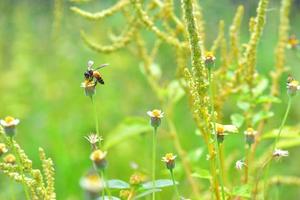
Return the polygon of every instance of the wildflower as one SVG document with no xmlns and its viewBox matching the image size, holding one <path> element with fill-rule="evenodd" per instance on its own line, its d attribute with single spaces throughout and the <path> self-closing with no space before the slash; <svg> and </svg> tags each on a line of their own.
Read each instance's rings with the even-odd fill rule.
<svg viewBox="0 0 300 200">
<path fill-rule="evenodd" d="M 162 156 L 162 161 L 165 162 L 167 169 L 172 170 L 174 169 L 175 165 L 175 160 L 177 156 L 172 154 L 173 153 L 167 153 L 163 158 Z"/>
<path fill-rule="evenodd" d="M 119 194 L 119 197 L 122 199 L 127 199 L 125 200 L 129 199 L 129 196 L 131 196 L 131 191 L 129 190 L 121 190 Z"/>
<path fill-rule="evenodd" d="M 255 140 L 255 135 L 257 134 L 257 130 L 256 132 L 253 128 L 248 128 L 244 133 L 246 137 L 246 142 L 249 146 L 253 144 Z"/>
<path fill-rule="evenodd" d="M 238 170 L 242 170 L 242 168 L 246 165 L 244 161 L 240 160 L 238 160 L 235 165 L 235 168 Z"/>
<path fill-rule="evenodd" d="M 160 127 L 161 121 L 161 117 L 162 119 L 164 114 L 161 110 L 155 109 L 151 111 L 148 111 L 147 114 L 151 117 L 151 121 L 150 122 L 152 127 L 157 128 L 159 125 Z"/>
<path fill-rule="evenodd" d="M 85 94 L 87 96 L 92 97 L 96 92 L 96 88 L 95 90 L 96 84 L 93 80 L 85 80 L 85 81 L 81 83 L 81 87 L 84 88 Z"/>
<path fill-rule="evenodd" d="M 101 169 L 101 170 L 105 168 L 107 164 L 106 157 L 107 153 L 106 151 L 104 152 L 99 149 L 94 151 L 93 151 L 90 156 L 90 158 L 93 162 L 95 164 L 96 168 Z"/>
<path fill-rule="evenodd" d="M 80 179 L 80 184 L 81 188 L 82 188 L 92 196 L 98 196 L 98 195 L 102 190 L 104 185 L 102 180 L 99 175 L 95 172 L 90 172 L 90 173 L 86 175 Z"/>
<path fill-rule="evenodd" d="M 94 151 L 95 150 L 97 149 L 97 143 L 102 141 L 103 139 L 102 137 L 97 135 L 98 134 L 91 134 L 87 136 L 84 138 L 88 140 L 88 141 L 91 145 Z"/>
<path fill-rule="evenodd" d="M 9 150 L 7 149 L 5 144 L 4 143 L 0 143 L 0 156 L 1 156 Z"/>
<path fill-rule="evenodd" d="M 287 43 L 287 48 L 290 49 L 294 49 L 298 47 L 299 43 L 299 42 L 295 35 L 291 35 L 288 40 Z"/>
<path fill-rule="evenodd" d="M 206 67 L 209 68 L 215 67 L 214 66 L 216 57 L 214 56 L 213 52 L 208 52 L 210 51 L 206 52 L 205 53 L 205 54 L 202 58 L 204 62 Z"/>
<path fill-rule="evenodd" d="M 145 176 L 142 174 L 138 172 L 133 173 L 130 177 L 129 182 L 131 185 L 138 185 L 144 182 L 145 180 Z"/>
<path fill-rule="evenodd" d="M 292 96 L 296 95 L 297 91 L 300 90 L 300 86 L 298 81 L 294 79 L 290 74 L 287 81 L 287 84 L 288 94 Z"/>
<path fill-rule="evenodd" d="M 20 120 L 10 116 L 6 116 L 4 120 L 2 118 L 0 121 L 0 125 L 3 126 L 5 132 L 9 137 L 13 137 L 16 133 L 16 127 L 20 122 Z"/>
<path fill-rule="evenodd" d="M 287 150 L 275 149 L 273 153 L 273 157 L 277 159 L 278 160 L 283 157 L 287 157 L 289 154 L 289 152 Z"/>
<path fill-rule="evenodd" d="M 87 64 L 88 68 L 90 68 L 94 65 L 94 61 L 90 60 L 89 60 Z"/>
<path fill-rule="evenodd" d="M 16 159 L 14 155 L 12 154 L 8 154 L 8 155 L 3 158 L 5 159 L 3 159 L 5 163 L 9 164 L 13 164 L 12 165 L 16 163 Z"/>
<path fill-rule="evenodd" d="M 237 127 L 233 125 L 224 125 L 216 123 L 215 126 L 215 130 L 217 135 L 217 139 L 219 143 L 222 143 L 224 140 L 225 135 L 228 135 L 228 133 L 237 133 L 238 131 Z"/>
</svg>

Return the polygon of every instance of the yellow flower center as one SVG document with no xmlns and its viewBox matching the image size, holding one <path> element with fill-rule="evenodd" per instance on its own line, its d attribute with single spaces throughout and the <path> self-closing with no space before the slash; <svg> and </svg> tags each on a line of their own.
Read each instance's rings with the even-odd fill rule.
<svg viewBox="0 0 300 200">
<path fill-rule="evenodd" d="M 165 155 L 165 159 L 169 161 L 172 160 L 174 160 L 174 157 L 172 153 L 168 153 Z"/>
<path fill-rule="evenodd" d="M 299 44 L 298 43 L 299 41 L 295 38 L 290 38 L 288 42 L 291 46 L 295 46 Z"/>
<path fill-rule="evenodd" d="M 289 85 L 291 86 L 289 87 L 298 87 L 299 83 L 298 81 L 294 80 L 292 81 L 291 81 Z"/>
<path fill-rule="evenodd" d="M 88 181 L 92 182 L 93 183 L 98 183 L 100 180 L 99 176 L 95 174 L 92 174 L 87 176 Z"/>
<path fill-rule="evenodd" d="M 11 123 L 16 119 L 12 118 L 14 117 L 8 116 L 4 119 L 5 121 L 5 122 L 9 124 L 10 123 Z"/>
<path fill-rule="evenodd" d="M 205 55 L 205 60 L 214 60 L 215 58 L 214 54 L 211 52 L 206 52 Z"/>
<path fill-rule="evenodd" d="M 161 111 L 156 109 L 152 111 L 153 116 L 156 117 L 160 117 L 161 113 Z"/>
<path fill-rule="evenodd" d="M 94 151 L 91 155 L 91 159 L 94 161 L 100 161 L 104 159 L 106 155 L 106 153 L 100 150 L 98 150 Z"/>
<path fill-rule="evenodd" d="M 225 129 L 223 125 L 217 124 L 216 129 L 217 134 L 222 135 L 225 131 Z"/>
</svg>

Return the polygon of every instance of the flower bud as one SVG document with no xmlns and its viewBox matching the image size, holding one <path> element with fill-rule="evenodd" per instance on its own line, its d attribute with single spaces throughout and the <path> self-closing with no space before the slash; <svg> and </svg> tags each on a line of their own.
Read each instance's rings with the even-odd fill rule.
<svg viewBox="0 0 300 200">
<path fill-rule="evenodd" d="M 216 59 L 213 53 L 214 52 L 205 52 L 205 54 L 202 59 L 203 59 L 204 62 L 206 67 L 210 69 L 214 67 L 215 65 L 215 59 Z"/>
<path fill-rule="evenodd" d="M 164 114 L 161 110 L 155 109 L 151 111 L 148 111 L 147 113 L 150 117 L 151 118 L 150 123 L 152 127 L 156 128 L 160 126 L 161 122 L 161 118 L 163 118 L 163 114 Z"/>
<path fill-rule="evenodd" d="M 175 160 L 177 156 L 172 154 L 173 153 L 167 153 L 163 158 L 162 156 L 162 161 L 165 162 L 167 169 L 172 170 L 175 168 Z"/>
<path fill-rule="evenodd" d="M 5 159 L 3 159 L 5 163 L 14 165 L 16 163 L 16 159 L 14 155 L 12 154 L 8 154 L 8 155 L 3 158 Z"/>
<path fill-rule="evenodd" d="M 20 120 L 18 119 L 16 119 L 10 116 L 7 116 L 3 121 L 1 118 L 0 123 L 0 125 L 3 126 L 5 134 L 10 137 L 11 137 L 15 136 L 16 132 L 16 126 L 19 124 Z"/>
<path fill-rule="evenodd" d="M 102 170 L 106 168 L 107 164 L 106 158 L 107 152 L 104 152 L 99 149 L 94 151 L 93 151 L 90 156 L 90 158 L 93 162 L 96 168 Z"/>
<path fill-rule="evenodd" d="M 81 82 L 81 87 L 84 88 L 85 95 L 91 97 L 94 95 L 95 95 L 96 91 L 96 83 L 94 81 L 86 80 L 82 83 Z"/>
<path fill-rule="evenodd" d="M 0 143 L 0 156 L 1 156 L 9 150 L 7 149 L 5 144 L 4 143 Z"/>
<path fill-rule="evenodd" d="M 256 132 L 253 128 L 248 128 L 244 133 L 246 137 L 246 142 L 250 147 L 255 141 L 255 135 L 257 134 L 257 130 Z"/>
</svg>

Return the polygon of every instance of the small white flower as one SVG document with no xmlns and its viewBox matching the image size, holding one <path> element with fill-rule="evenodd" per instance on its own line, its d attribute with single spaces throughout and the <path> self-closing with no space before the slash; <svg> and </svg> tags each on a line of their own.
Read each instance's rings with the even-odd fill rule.
<svg viewBox="0 0 300 200">
<path fill-rule="evenodd" d="M 225 133 L 236 133 L 238 132 L 238 128 L 236 126 L 232 125 L 224 125 L 216 123 L 215 125 L 216 133 L 219 135 L 228 135 Z"/>
<path fill-rule="evenodd" d="M 80 186 L 85 190 L 88 192 L 95 193 L 99 193 L 103 188 L 103 182 L 97 173 L 91 173 L 85 176 L 80 179 Z"/>
<path fill-rule="evenodd" d="M 277 158 L 286 157 L 290 154 L 289 153 L 287 150 L 275 149 L 274 153 L 273 151 L 273 156 Z"/>
<path fill-rule="evenodd" d="M 6 116 L 4 120 L 2 118 L 0 121 L 0 125 L 4 127 L 12 127 L 17 125 L 21 122 L 20 121 L 19 119 L 16 119 L 10 116 Z"/>
<path fill-rule="evenodd" d="M 238 170 L 243 170 L 241 169 L 245 166 L 245 162 L 241 160 L 238 160 L 235 165 L 235 168 Z"/>
<path fill-rule="evenodd" d="M 155 110 L 149 111 L 146 113 L 152 118 L 163 118 L 164 113 L 160 110 L 157 109 L 153 109 Z"/>
</svg>

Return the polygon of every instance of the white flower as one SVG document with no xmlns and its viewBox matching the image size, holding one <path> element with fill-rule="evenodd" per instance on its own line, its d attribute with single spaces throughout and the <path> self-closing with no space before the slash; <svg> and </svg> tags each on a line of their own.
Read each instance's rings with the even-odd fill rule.
<svg viewBox="0 0 300 200">
<path fill-rule="evenodd" d="M 235 168 L 238 170 L 243 170 L 241 169 L 245 166 L 245 162 L 241 160 L 238 160 L 235 165 Z"/>
<path fill-rule="evenodd" d="M 16 119 L 10 116 L 6 116 L 4 120 L 2 118 L 0 121 L 0 125 L 4 127 L 12 127 L 17 125 L 21 122 L 20 121 L 19 119 Z"/>
<path fill-rule="evenodd" d="M 155 109 L 151 111 L 148 111 L 147 114 L 152 118 L 160 118 L 158 119 L 163 118 L 164 113 L 161 111 L 161 110 Z"/>
<path fill-rule="evenodd" d="M 103 189 L 103 185 L 104 185 L 101 179 L 97 173 L 92 173 L 85 176 L 80 179 L 80 186 L 85 190 L 92 193 L 98 193 Z"/>
<path fill-rule="evenodd" d="M 216 131 L 217 134 L 220 135 L 226 135 L 226 133 L 236 133 L 238 132 L 238 128 L 236 126 L 232 125 L 224 125 L 216 123 L 215 125 Z"/>
<path fill-rule="evenodd" d="M 274 153 L 273 151 L 273 156 L 279 158 L 283 157 L 287 157 L 289 154 L 289 152 L 287 150 L 275 149 Z"/>
</svg>

